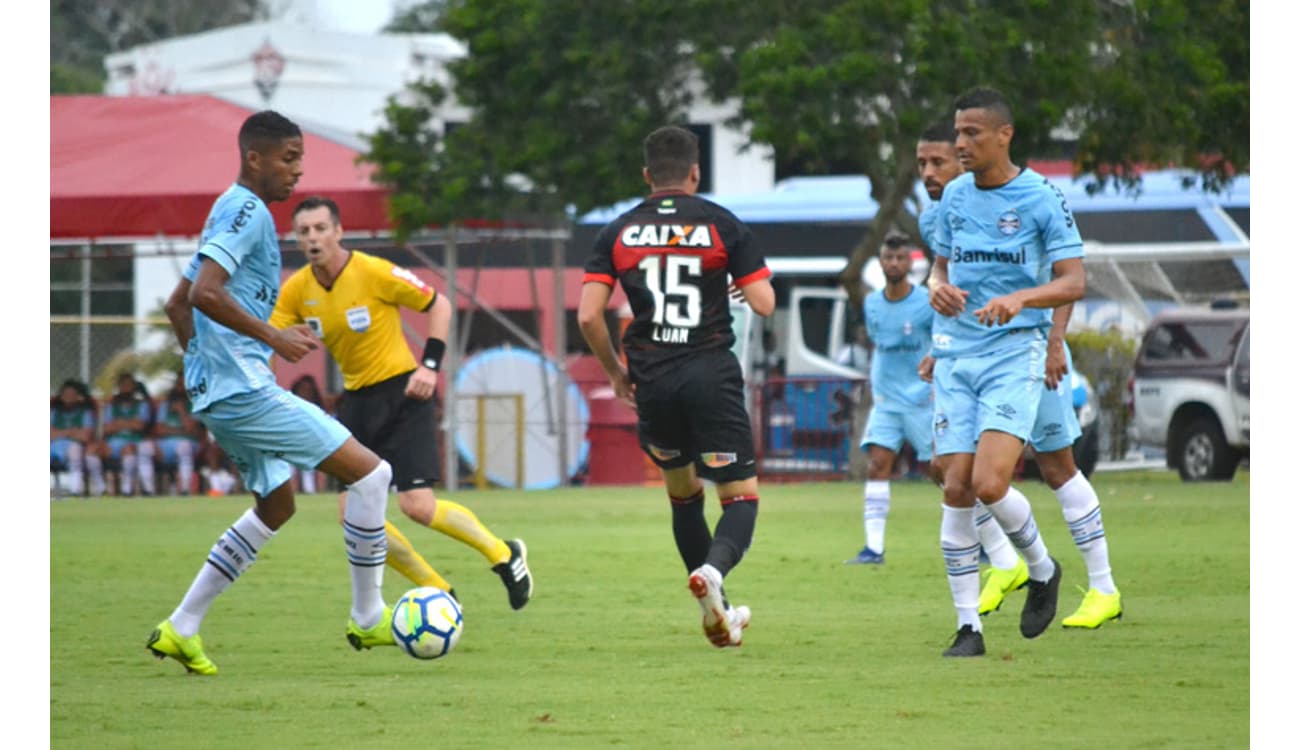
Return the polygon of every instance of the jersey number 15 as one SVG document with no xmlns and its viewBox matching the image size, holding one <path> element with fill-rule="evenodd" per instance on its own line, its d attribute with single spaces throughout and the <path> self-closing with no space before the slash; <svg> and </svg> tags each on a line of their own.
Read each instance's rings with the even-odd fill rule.
<svg viewBox="0 0 1300 750">
<path fill-rule="evenodd" d="M 697 256 L 663 256 L 663 264 L 657 254 L 643 258 L 638 267 L 645 272 L 645 282 L 654 299 L 655 306 L 653 320 L 655 324 L 689 328 L 698 326 L 701 316 L 701 293 L 698 284 L 690 282 L 689 277 L 699 278 L 701 274 L 701 259 Z"/>
</svg>

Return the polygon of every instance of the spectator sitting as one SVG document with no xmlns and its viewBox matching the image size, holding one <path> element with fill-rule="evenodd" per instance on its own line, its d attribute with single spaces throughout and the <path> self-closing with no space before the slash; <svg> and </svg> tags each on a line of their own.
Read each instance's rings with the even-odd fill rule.
<svg viewBox="0 0 1300 750">
<path fill-rule="evenodd" d="M 200 454 L 205 434 L 204 427 L 192 416 L 182 374 L 178 373 L 175 383 L 161 401 L 153 435 L 156 439 L 162 463 L 169 467 L 175 467 L 176 474 L 177 494 L 185 496 L 196 490 L 195 479 L 195 458 Z"/>
<path fill-rule="evenodd" d="M 138 472 L 142 493 L 146 495 L 155 495 L 154 456 L 154 444 L 149 437 L 154 417 L 152 402 L 144 388 L 130 372 L 122 372 L 117 379 L 117 391 L 103 409 L 103 441 L 100 447 L 100 456 L 106 463 L 113 462 L 120 470 L 118 491 L 122 496 L 134 495 L 134 481 Z"/>
<path fill-rule="evenodd" d="M 105 486 L 101 460 L 95 452 L 97 419 L 95 403 L 85 383 L 69 378 L 61 385 L 58 393 L 51 401 L 50 461 L 52 471 L 66 474 L 68 494 L 81 496 L 85 489 L 86 474 L 89 474 L 92 496 L 104 494 Z"/>
</svg>

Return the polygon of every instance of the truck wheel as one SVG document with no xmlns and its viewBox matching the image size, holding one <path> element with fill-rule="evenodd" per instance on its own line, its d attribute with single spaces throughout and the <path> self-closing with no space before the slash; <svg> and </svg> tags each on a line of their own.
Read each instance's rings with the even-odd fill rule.
<svg viewBox="0 0 1300 750">
<path fill-rule="evenodd" d="M 1180 476 L 1185 481 L 1231 480 L 1241 457 L 1227 443 L 1219 423 L 1214 418 L 1202 417 L 1192 422 L 1181 434 L 1177 442 L 1175 457 Z"/>
</svg>

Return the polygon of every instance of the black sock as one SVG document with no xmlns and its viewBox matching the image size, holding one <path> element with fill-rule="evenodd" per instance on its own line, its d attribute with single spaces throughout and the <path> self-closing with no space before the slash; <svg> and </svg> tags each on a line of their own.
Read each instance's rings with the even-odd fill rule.
<svg viewBox="0 0 1300 750">
<path fill-rule="evenodd" d="M 749 547 L 754 533 L 758 508 L 758 496 L 735 497 L 724 500 L 722 515 L 716 527 L 714 540 L 708 552 L 707 561 L 725 577 L 740 561 Z"/>
<path fill-rule="evenodd" d="M 670 498 L 672 505 L 672 525 L 674 538 L 680 555 L 686 567 L 688 573 L 703 565 L 709 552 L 712 539 L 704 514 L 704 493 L 702 489 L 692 496 L 685 498 Z"/>
</svg>

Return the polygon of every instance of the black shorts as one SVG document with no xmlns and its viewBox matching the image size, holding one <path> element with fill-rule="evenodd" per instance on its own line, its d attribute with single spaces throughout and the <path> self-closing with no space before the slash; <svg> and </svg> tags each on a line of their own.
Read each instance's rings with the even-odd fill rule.
<svg viewBox="0 0 1300 750">
<path fill-rule="evenodd" d="M 642 448 L 659 467 L 666 469 L 680 468 L 694 463 L 700 476 L 715 482 L 739 481 L 757 476 L 751 422 L 745 407 L 743 378 L 738 361 L 729 349 L 702 351 L 651 374 L 641 375 L 635 380 L 638 417 L 638 436 Z"/>
<path fill-rule="evenodd" d="M 411 373 L 405 373 L 376 384 L 344 392 L 337 409 L 339 421 L 362 443 L 391 465 L 394 485 L 400 491 L 432 486 L 440 475 L 440 461 L 437 448 L 437 429 L 434 399 L 424 401 L 408 398 L 403 394 Z"/>
</svg>

